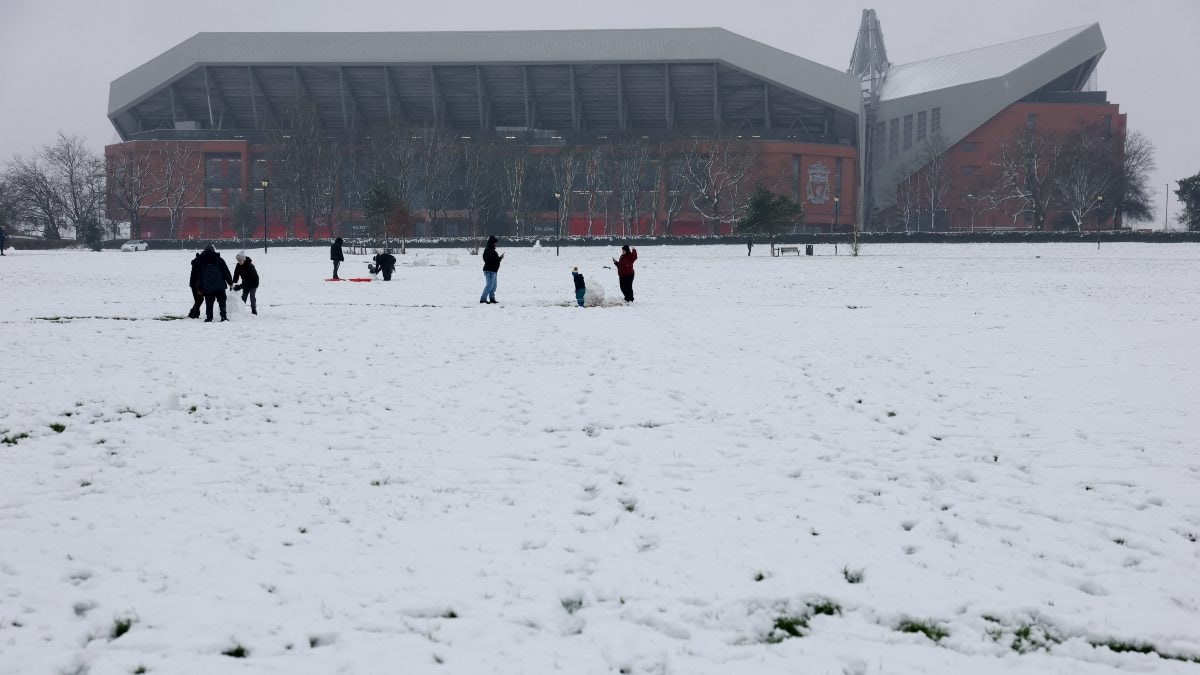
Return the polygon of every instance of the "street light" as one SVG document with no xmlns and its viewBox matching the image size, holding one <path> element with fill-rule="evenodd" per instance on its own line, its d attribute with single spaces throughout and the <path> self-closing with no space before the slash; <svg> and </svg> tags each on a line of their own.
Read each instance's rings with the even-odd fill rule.
<svg viewBox="0 0 1200 675">
<path fill-rule="evenodd" d="M 556 216 L 557 224 L 556 247 L 556 256 L 559 256 L 559 249 L 561 237 L 562 216 L 561 193 L 559 192 L 553 192 L 556 199 Z"/>
<path fill-rule="evenodd" d="M 833 230 L 835 234 L 838 226 L 838 218 L 840 211 L 840 196 L 833 196 L 834 206 L 834 225 Z"/>
<path fill-rule="evenodd" d="M 263 191 L 263 197 L 264 201 L 263 208 L 263 227 L 264 253 L 268 252 L 268 193 L 269 181 L 265 178 L 263 178 L 260 183 Z"/>
<path fill-rule="evenodd" d="M 969 193 L 965 196 L 971 201 L 970 220 L 970 231 L 973 232 L 974 228 L 975 212 L 977 205 L 975 200 L 975 196 L 973 193 Z"/>
<path fill-rule="evenodd" d="M 1096 195 L 1097 209 L 1097 229 L 1099 232 L 1102 228 L 1101 217 L 1102 216 L 1101 212 L 1104 198 L 1103 195 Z"/>
</svg>

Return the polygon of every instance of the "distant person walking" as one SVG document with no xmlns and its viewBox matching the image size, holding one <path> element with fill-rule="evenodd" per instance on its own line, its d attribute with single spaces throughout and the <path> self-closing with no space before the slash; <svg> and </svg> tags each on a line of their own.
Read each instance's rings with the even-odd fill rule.
<svg viewBox="0 0 1200 675">
<path fill-rule="evenodd" d="M 752 238 L 748 237 L 746 242 L 747 248 L 747 254 L 749 258 L 754 244 Z"/>
<path fill-rule="evenodd" d="M 200 318 L 200 308 L 204 298 L 202 283 L 201 269 L 199 261 L 200 257 L 200 253 L 196 253 L 191 263 L 191 267 L 189 281 L 189 287 L 191 291 L 193 299 L 193 305 L 188 315 L 189 318 L 196 319 Z"/>
<path fill-rule="evenodd" d="M 374 264 L 368 266 L 368 271 L 372 274 L 382 273 L 384 281 L 390 281 L 394 272 L 398 260 L 388 250 L 373 256 Z"/>
<path fill-rule="evenodd" d="M 637 249 L 631 249 L 627 244 L 621 247 L 623 252 L 619 259 L 613 259 L 617 271 L 620 287 L 626 302 L 634 302 L 633 283 L 635 274 L 633 266 L 637 258 Z"/>
<path fill-rule="evenodd" d="M 484 263 L 483 269 L 485 284 L 479 303 L 496 304 L 495 292 L 497 287 L 497 276 L 500 264 L 505 254 L 499 254 L 496 250 L 497 238 L 490 235 L 482 255 Z"/>
<path fill-rule="evenodd" d="M 572 271 L 572 276 L 574 284 L 576 301 L 579 307 L 585 307 L 585 302 L 586 288 L 584 276 L 578 271 L 578 267 L 574 267 Z"/>
<path fill-rule="evenodd" d="M 343 241 L 341 237 L 337 237 L 334 241 L 330 249 L 330 258 L 333 263 L 333 272 L 332 279 L 340 279 L 338 272 L 340 265 L 344 260 L 344 256 L 342 248 Z"/>
<path fill-rule="evenodd" d="M 7 244 L 7 235 L 3 227 L 0 227 L 0 256 L 5 255 L 4 251 L 6 250 Z"/>
<path fill-rule="evenodd" d="M 215 300 L 219 306 L 221 322 L 227 321 L 227 297 L 225 291 L 227 287 L 232 288 L 233 282 L 231 274 L 225 261 L 215 249 L 210 243 L 197 258 L 200 269 L 201 285 L 204 295 L 206 317 L 205 322 L 213 322 L 213 305 Z"/>
<path fill-rule="evenodd" d="M 259 286 L 260 281 L 258 273 L 252 262 L 252 258 L 247 257 L 243 252 L 236 255 L 237 262 L 233 275 L 234 290 L 241 290 L 243 304 L 249 298 L 252 314 L 257 315 L 256 300 L 256 291 Z M 240 278 L 241 284 L 237 285 Z"/>
</svg>

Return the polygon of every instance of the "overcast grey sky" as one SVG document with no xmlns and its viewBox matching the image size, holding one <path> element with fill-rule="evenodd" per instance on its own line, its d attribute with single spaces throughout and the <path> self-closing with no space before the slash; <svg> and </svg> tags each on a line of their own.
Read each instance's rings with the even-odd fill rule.
<svg viewBox="0 0 1200 675">
<path fill-rule="evenodd" d="M 902 63 L 1099 21 L 1109 48 L 1099 67 L 1099 84 L 1128 116 L 1130 128 L 1144 132 L 1156 145 L 1159 170 L 1155 176 L 1157 227 L 1162 225 L 1164 184 L 1200 172 L 1200 138 L 1194 118 L 1200 108 L 1200 92 L 1190 71 L 1200 62 L 1192 45 L 1200 31 L 1200 0 L 868 0 L 860 4 L 821 0 L 726 0 L 700 1 L 607 0 L 584 3 L 586 9 L 570 9 L 571 0 L 295 0 L 285 1 L 206 0 L 198 3 L 163 0 L 0 0 L 0 162 L 52 142 L 58 130 L 79 134 L 98 150 L 115 139 L 106 115 L 109 82 L 200 31 L 393 31 L 687 27 L 718 26 L 839 70 L 847 66 L 863 7 L 878 10 L 891 61 Z M 1171 221 L 1179 210 L 1172 194 Z"/>
</svg>

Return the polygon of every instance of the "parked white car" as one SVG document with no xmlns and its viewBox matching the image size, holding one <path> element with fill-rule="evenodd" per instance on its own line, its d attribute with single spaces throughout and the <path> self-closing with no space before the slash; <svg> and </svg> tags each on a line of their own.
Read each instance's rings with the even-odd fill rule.
<svg viewBox="0 0 1200 675">
<path fill-rule="evenodd" d="M 122 245 L 119 249 L 123 252 L 138 251 L 144 251 L 148 250 L 148 243 L 143 240 L 130 240 Z"/>
</svg>

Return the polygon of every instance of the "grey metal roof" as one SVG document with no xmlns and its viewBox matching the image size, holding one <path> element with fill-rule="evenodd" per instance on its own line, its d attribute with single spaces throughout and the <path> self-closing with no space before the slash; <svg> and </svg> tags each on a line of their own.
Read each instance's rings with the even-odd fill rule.
<svg viewBox="0 0 1200 675">
<path fill-rule="evenodd" d="M 680 29 L 369 33 L 200 33 L 111 82 L 108 111 L 111 119 L 198 67 L 227 65 L 248 66 L 314 65 L 331 66 L 410 64 L 519 64 L 681 62 L 704 61 L 721 62 L 854 115 L 859 113 L 860 94 L 856 80 L 846 74 L 719 28 L 690 28 Z"/>
<path fill-rule="evenodd" d="M 906 64 L 894 65 L 889 69 L 881 94 L 881 100 L 895 99 L 1003 76 L 1023 66 L 1070 39 L 1089 30 L 1093 26 L 1082 26 Z"/>
<path fill-rule="evenodd" d="M 884 84 L 875 122 L 886 125 L 889 135 L 894 127 L 902 131 L 913 117 L 925 113 L 931 121 L 935 108 L 939 113 L 941 138 L 948 147 L 957 143 L 1010 105 L 1045 89 L 1057 91 L 1081 91 L 1107 48 L 1099 24 L 1079 27 L 891 68 Z M 891 138 L 881 138 L 882 148 L 875 155 L 874 203 L 882 207 L 894 203 L 896 183 L 925 148 L 924 144 L 916 142 L 891 157 Z"/>
</svg>

